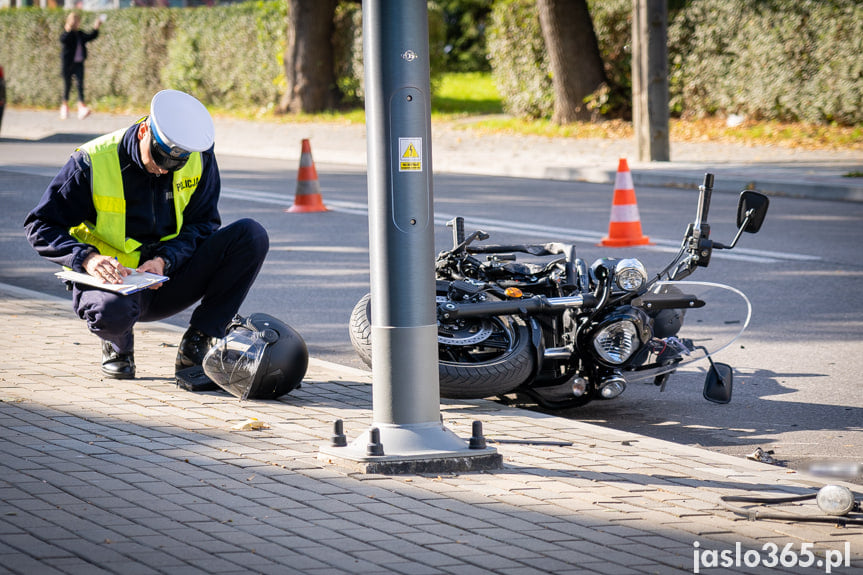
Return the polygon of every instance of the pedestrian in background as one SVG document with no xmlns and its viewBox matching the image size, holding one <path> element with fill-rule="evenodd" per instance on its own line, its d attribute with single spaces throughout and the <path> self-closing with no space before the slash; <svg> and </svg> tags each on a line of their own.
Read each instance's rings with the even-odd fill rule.
<svg viewBox="0 0 863 575">
<path fill-rule="evenodd" d="M 87 49 L 86 44 L 98 37 L 99 31 L 103 18 L 98 18 L 94 21 L 92 31 L 86 32 L 79 30 L 81 18 L 77 12 L 72 12 L 67 16 L 63 33 L 59 36 L 62 47 L 61 55 L 64 86 L 63 98 L 60 113 L 61 119 L 67 119 L 69 110 L 68 103 L 73 77 L 77 80 L 78 108 L 78 119 L 87 118 L 91 111 L 85 104 L 84 91 L 84 65 L 87 55 Z"/>
</svg>

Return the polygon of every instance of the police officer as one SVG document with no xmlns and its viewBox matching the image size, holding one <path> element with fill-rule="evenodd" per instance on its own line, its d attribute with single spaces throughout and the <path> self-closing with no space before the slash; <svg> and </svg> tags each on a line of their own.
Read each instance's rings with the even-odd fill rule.
<svg viewBox="0 0 863 575">
<path fill-rule="evenodd" d="M 214 124 L 206 108 L 190 94 L 166 89 L 153 96 L 149 115 L 130 127 L 96 138 L 77 149 L 48 187 L 37 206 L 27 216 L 24 225 L 29 242 L 41 257 L 109 283 L 120 283 L 133 269 L 166 275 L 171 279 L 158 286 L 128 296 L 73 283 L 73 310 L 102 341 L 101 373 L 110 378 L 125 379 L 135 377 L 133 326 L 140 321 L 159 321 L 200 302 L 191 315 L 190 326 L 181 339 L 175 365 L 180 385 L 194 391 L 218 388 L 202 374 L 200 366 L 204 355 L 225 330 L 245 298 L 260 269 L 269 247 L 267 232 L 257 221 L 243 218 L 222 228 L 219 212 L 220 176 L 213 150 Z"/>
</svg>

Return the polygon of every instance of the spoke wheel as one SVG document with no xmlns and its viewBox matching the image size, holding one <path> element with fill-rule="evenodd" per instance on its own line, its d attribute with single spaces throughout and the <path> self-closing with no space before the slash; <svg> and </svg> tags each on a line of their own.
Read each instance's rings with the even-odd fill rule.
<svg viewBox="0 0 863 575">
<path fill-rule="evenodd" d="M 533 375 L 535 361 L 528 328 L 514 317 L 504 317 L 478 318 L 439 326 L 438 336 L 440 395 L 445 398 L 460 399 L 472 399 L 488 397 L 511 392 Z M 370 294 L 366 294 L 355 306 L 351 316 L 350 327 L 351 341 L 359 356 L 369 367 L 372 363 L 371 351 Z"/>
</svg>

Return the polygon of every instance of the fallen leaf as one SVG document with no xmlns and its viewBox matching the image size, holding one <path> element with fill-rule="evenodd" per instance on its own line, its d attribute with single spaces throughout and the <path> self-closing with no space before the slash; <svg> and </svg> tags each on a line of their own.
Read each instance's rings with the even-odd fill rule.
<svg viewBox="0 0 863 575">
<path fill-rule="evenodd" d="M 255 418 L 250 418 L 245 421 L 232 426 L 231 430 L 238 430 L 242 431 L 253 430 L 268 429 L 271 427 L 266 423 Z"/>
</svg>

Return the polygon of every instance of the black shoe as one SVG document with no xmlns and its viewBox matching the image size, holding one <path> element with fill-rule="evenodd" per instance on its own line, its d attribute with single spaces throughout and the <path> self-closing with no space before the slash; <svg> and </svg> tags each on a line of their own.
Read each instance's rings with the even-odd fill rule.
<svg viewBox="0 0 863 575">
<path fill-rule="evenodd" d="M 115 351 L 113 346 L 110 342 L 103 340 L 102 345 L 102 361 L 101 370 L 104 375 L 110 378 L 117 379 L 130 379 L 135 377 L 135 369 L 134 356 L 133 352 L 126 353 L 122 354 Z"/>
<path fill-rule="evenodd" d="M 193 327 L 189 327 L 183 336 L 179 345 L 178 352 L 175 363 L 175 372 L 189 367 L 201 365 L 206 354 L 215 343 L 217 339 L 208 336 L 199 330 Z"/>
<path fill-rule="evenodd" d="M 195 392 L 216 390 L 220 388 L 204 374 L 201 365 L 206 354 L 217 340 L 190 326 L 181 339 L 175 363 L 175 373 L 178 385 L 185 390 Z"/>
</svg>

